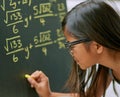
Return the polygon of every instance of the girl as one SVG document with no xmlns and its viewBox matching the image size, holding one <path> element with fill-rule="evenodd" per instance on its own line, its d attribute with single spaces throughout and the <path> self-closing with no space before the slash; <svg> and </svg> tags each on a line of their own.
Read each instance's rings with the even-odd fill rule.
<svg viewBox="0 0 120 97">
<path fill-rule="evenodd" d="M 67 41 L 65 44 L 66 46 L 69 50 L 74 60 L 73 66 L 71 72 L 69 79 L 67 82 L 66 86 L 70 89 L 70 93 L 56 93 L 51 91 L 50 89 L 48 77 L 41 71 L 35 71 L 28 79 L 28 80 L 32 87 L 34 87 L 39 96 L 44 97 L 99 97 L 104 96 L 106 95 L 106 91 L 111 85 L 113 82 L 113 87 L 115 95 L 119 97 L 120 97 L 120 94 L 117 93 L 118 89 L 116 88 L 120 87 L 120 17 L 116 11 L 113 8 L 103 1 L 99 0 L 88 0 L 84 2 L 79 4 L 72 9 L 72 10 L 68 12 L 64 19 L 62 23 L 62 27 Z"/>
</svg>

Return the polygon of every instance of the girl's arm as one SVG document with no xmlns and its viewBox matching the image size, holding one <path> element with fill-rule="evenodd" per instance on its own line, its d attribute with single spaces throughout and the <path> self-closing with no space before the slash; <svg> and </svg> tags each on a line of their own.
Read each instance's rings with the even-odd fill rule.
<svg viewBox="0 0 120 97">
<path fill-rule="evenodd" d="M 52 92 L 50 88 L 49 81 L 48 77 L 41 71 L 36 71 L 32 74 L 30 75 L 32 76 L 28 77 L 29 84 L 30 83 L 32 88 L 36 88 L 35 89 L 37 93 L 40 97 L 77 97 L 77 94 L 71 93 L 60 93 Z"/>
</svg>

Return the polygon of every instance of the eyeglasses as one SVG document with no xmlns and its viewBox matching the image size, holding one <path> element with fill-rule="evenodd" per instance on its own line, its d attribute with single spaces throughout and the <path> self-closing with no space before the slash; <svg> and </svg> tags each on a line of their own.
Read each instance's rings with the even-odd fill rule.
<svg viewBox="0 0 120 97">
<path fill-rule="evenodd" d="M 67 41 L 65 44 L 66 48 L 70 49 L 72 46 L 83 42 L 89 42 L 91 40 L 89 39 L 79 39 L 81 40 L 77 40 L 72 42 Z"/>
</svg>

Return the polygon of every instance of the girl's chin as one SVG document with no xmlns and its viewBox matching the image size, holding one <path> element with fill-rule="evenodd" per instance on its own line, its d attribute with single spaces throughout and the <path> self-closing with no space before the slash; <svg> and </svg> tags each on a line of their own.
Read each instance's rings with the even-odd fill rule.
<svg viewBox="0 0 120 97">
<path fill-rule="evenodd" d="M 87 68 L 82 64 L 77 63 L 82 70 L 86 70 Z"/>
</svg>

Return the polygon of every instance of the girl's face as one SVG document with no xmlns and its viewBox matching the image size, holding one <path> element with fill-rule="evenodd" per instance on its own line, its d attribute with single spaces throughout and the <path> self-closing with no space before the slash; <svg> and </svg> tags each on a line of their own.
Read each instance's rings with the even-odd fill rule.
<svg viewBox="0 0 120 97">
<path fill-rule="evenodd" d="M 85 43 L 81 42 L 83 43 L 80 43 L 73 45 L 69 48 L 72 56 L 76 62 L 80 67 L 80 68 L 85 70 L 86 69 L 92 66 L 93 64 L 94 66 L 97 62 L 98 58 L 97 54 L 94 50 L 94 48 L 92 48 L 93 44 L 92 46 L 92 41 L 89 45 L 88 47 Z M 75 38 L 71 35 L 70 34 L 65 27 L 64 34 L 65 36 L 67 41 L 71 43 L 72 42 L 79 40 Z"/>
</svg>

